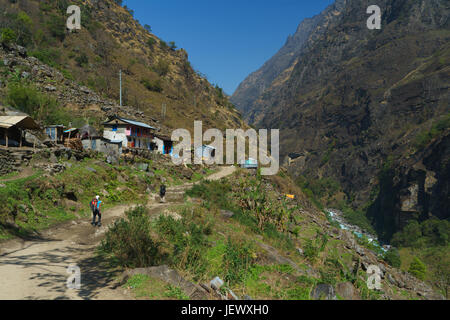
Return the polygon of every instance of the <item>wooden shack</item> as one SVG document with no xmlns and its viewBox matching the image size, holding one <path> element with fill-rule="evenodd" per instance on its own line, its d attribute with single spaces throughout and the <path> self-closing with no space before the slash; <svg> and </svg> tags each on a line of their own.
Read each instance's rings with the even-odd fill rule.
<svg viewBox="0 0 450 320">
<path fill-rule="evenodd" d="M 27 144 L 24 138 L 24 134 L 25 130 L 39 130 L 40 126 L 29 116 L 0 116 L 0 145 L 7 147 L 21 147 Z"/>
</svg>

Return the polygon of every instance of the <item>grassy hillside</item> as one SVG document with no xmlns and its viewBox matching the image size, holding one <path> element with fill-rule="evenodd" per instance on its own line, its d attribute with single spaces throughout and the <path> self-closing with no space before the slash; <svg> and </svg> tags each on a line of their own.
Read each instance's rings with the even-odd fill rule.
<svg viewBox="0 0 450 320">
<path fill-rule="evenodd" d="M 166 42 L 149 32 L 150 28 L 145 28 L 134 19 L 130 10 L 122 7 L 112 0 L 90 1 L 45 0 L 41 1 L 18 1 L 0 0 L 0 6 L 6 11 L 0 18 L 0 26 L 3 43 L 16 43 L 27 48 L 30 54 L 50 66 L 57 68 L 66 79 L 75 81 L 86 86 L 104 98 L 111 98 L 117 105 L 119 101 L 119 70 L 123 70 L 123 103 L 135 110 L 143 112 L 142 118 L 159 120 L 170 128 L 192 128 L 194 119 L 203 120 L 206 126 L 221 128 L 243 126 L 239 114 L 224 95 L 221 89 L 210 84 L 206 78 L 191 67 L 186 50 L 176 48 L 175 44 Z M 58 108 L 65 108 L 81 116 L 104 117 L 101 101 L 92 101 L 88 106 L 80 104 L 70 104 L 66 101 L 57 99 Z M 67 7 L 73 3 L 81 7 L 82 29 L 72 33 L 65 29 Z M 163 103 L 167 111 L 165 117 L 160 116 Z M 8 93 L 4 87 L 4 97 Z"/>
<path fill-rule="evenodd" d="M 382 291 L 369 290 L 366 283 L 367 275 L 363 268 L 370 264 L 383 265 L 383 260 L 365 249 L 362 257 L 349 242 L 353 237 L 337 236 L 341 233 L 328 222 L 325 214 L 314 208 L 290 179 L 282 176 L 264 177 L 239 170 L 234 175 L 219 181 L 202 182 L 188 191 L 186 202 L 181 205 L 174 205 L 162 215 L 150 214 L 149 209 L 141 207 L 128 212 L 127 217 L 119 221 L 109 230 L 101 247 L 102 257 L 108 257 L 113 268 L 142 268 L 165 265 L 177 271 L 184 279 L 197 284 L 207 283 L 217 276 L 225 281 L 225 287 L 220 291 L 224 294 L 229 288 L 240 297 L 247 295 L 254 299 L 305 300 L 313 299 L 314 289 L 320 284 L 326 284 L 338 288 L 345 286 L 353 293 L 337 290 L 337 299 L 422 299 L 412 284 L 419 280 L 413 278 L 402 289 L 388 280 L 388 276 L 384 277 Z M 172 287 L 154 276 L 138 274 L 128 278 L 124 286 L 139 299 L 188 299 L 182 287 Z M 384 269 L 393 278 L 401 277 L 398 270 L 385 265 Z M 285 199 L 286 192 L 297 195 L 297 200 Z"/>
</svg>

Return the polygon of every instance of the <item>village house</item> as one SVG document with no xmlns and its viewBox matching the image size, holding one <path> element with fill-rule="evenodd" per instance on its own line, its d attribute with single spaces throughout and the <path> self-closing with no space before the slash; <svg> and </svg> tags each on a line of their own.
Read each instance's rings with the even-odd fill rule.
<svg viewBox="0 0 450 320">
<path fill-rule="evenodd" d="M 49 126 L 46 126 L 45 129 L 45 133 L 49 136 L 50 140 L 56 143 L 63 143 L 64 139 L 64 129 L 65 129 L 64 125 L 53 125 Z"/>
<path fill-rule="evenodd" d="M 39 130 L 40 126 L 29 116 L 0 116 L 0 145 L 7 147 L 17 147 L 28 146 L 28 145 L 24 138 L 24 134 L 25 130 Z"/>
<path fill-rule="evenodd" d="M 103 137 L 111 141 L 121 141 L 124 148 L 155 150 L 154 134 L 155 128 L 144 123 L 119 117 L 117 116 L 102 124 L 105 126 Z"/>
<path fill-rule="evenodd" d="M 173 142 L 170 137 L 163 135 L 155 135 L 155 137 L 153 141 L 155 145 L 155 149 L 152 149 L 164 155 L 171 155 L 173 154 L 174 146 Z"/>
</svg>

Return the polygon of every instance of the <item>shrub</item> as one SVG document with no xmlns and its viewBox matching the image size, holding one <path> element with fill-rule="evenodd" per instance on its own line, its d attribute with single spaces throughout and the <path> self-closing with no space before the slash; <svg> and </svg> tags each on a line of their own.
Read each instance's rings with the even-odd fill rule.
<svg viewBox="0 0 450 320">
<path fill-rule="evenodd" d="M 152 80 L 142 79 L 141 82 L 149 91 L 158 92 L 162 92 L 163 90 L 161 82 L 162 81 L 158 79 L 156 80 Z"/>
<path fill-rule="evenodd" d="M 162 261 L 163 256 L 160 251 L 161 243 L 153 238 L 151 232 L 150 223 L 147 208 L 140 206 L 130 210 L 126 214 L 126 219 L 122 219 L 118 221 L 110 228 L 106 234 L 106 238 L 102 242 L 101 249 L 105 252 L 111 254 L 118 261 L 121 266 L 136 268 L 141 267 L 147 267 L 157 265 Z"/>
<path fill-rule="evenodd" d="M 160 45 L 162 49 L 168 49 L 168 46 L 166 42 L 162 40 L 160 40 Z"/>
<path fill-rule="evenodd" d="M 156 44 L 156 40 L 153 38 L 149 38 L 147 42 L 147 44 L 150 48 L 154 48 L 152 47 Z"/>
<path fill-rule="evenodd" d="M 50 49 L 42 49 L 31 52 L 30 51 L 30 55 L 35 57 L 41 61 L 42 62 L 50 66 L 55 67 L 58 63 L 59 58 L 61 55 L 60 51 L 57 49 L 48 48 Z"/>
<path fill-rule="evenodd" d="M 449 128 L 450 128 L 450 114 L 446 114 L 443 118 L 438 120 L 432 127 L 429 131 L 424 131 L 419 133 L 416 137 L 415 141 L 415 145 L 416 149 L 420 150 L 426 147 L 432 140 L 438 136 L 444 131 Z"/>
<path fill-rule="evenodd" d="M 35 88 L 31 86 L 20 84 L 22 83 L 16 83 L 8 85 L 7 95 L 6 99 L 8 104 L 17 109 L 28 114 L 37 119 L 42 121 L 46 124 L 53 124 L 58 123 L 67 124 L 70 122 L 71 116 L 68 112 L 58 106 L 58 104 L 56 100 L 40 92 Z"/>
<path fill-rule="evenodd" d="M 154 68 L 155 71 L 158 75 L 163 76 L 167 75 L 170 69 L 169 63 L 166 60 L 162 59 L 158 61 L 158 62 Z"/>
<path fill-rule="evenodd" d="M 169 46 L 171 50 L 176 50 L 177 48 L 177 47 L 174 41 L 170 41 L 172 42 L 169 42 Z"/>
<path fill-rule="evenodd" d="M 399 247 L 411 247 L 418 248 L 436 246 L 444 246 L 448 245 L 450 236 L 450 222 L 446 220 L 441 220 L 434 218 L 425 221 L 421 223 L 415 220 L 410 221 L 406 227 L 402 231 L 395 234 L 392 239 L 392 244 Z"/>
<path fill-rule="evenodd" d="M 387 263 L 393 267 L 398 268 L 402 267 L 401 266 L 401 260 L 399 252 L 395 249 L 392 249 L 385 253 L 384 259 Z"/>
<path fill-rule="evenodd" d="M 231 190 L 231 186 L 226 183 L 218 181 L 207 181 L 203 181 L 199 184 L 194 185 L 193 188 L 187 191 L 186 194 L 191 197 L 199 197 L 207 201 L 208 203 L 213 204 L 218 208 L 227 210 L 236 211 L 236 208 L 232 205 L 230 197 Z"/>
<path fill-rule="evenodd" d="M 3 44 L 10 44 L 11 42 L 15 41 L 16 37 L 16 35 L 14 31 L 12 29 L 8 28 L 3 28 L 5 29 L 1 29 L 0 42 Z"/>
<path fill-rule="evenodd" d="M 81 55 L 74 59 L 79 67 L 84 67 L 88 65 L 89 61 L 89 60 L 88 56 L 84 53 L 81 54 Z"/>
<path fill-rule="evenodd" d="M 410 265 L 408 272 L 415 276 L 417 278 L 421 280 L 424 280 L 426 275 L 426 268 L 425 264 L 419 259 L 420 258 L 414 257 L 414 259 Z"/>
<path fill-rule="evenodd" d="M 237 284 L 243 283 L 246 279 L 249 269 L 253 263 L 252 252 L 252 247 L 248 243 L 242 242 L 234 241 L 228 238 L 226 245 L 224 258 L 223 259 L 223 264 L 225 275 L 225 280 L 228 284 L 230 286 Z"/>
<path fill-rule="evenodd" d="M 144 29 L 150 33 L 152 32 L 152 29 L 150 25 L 146 24 L 144 25 Z"/>
<path fill-rule="evenodd" d="M 304 249 L 304 253 L 305 257 L 306 257 L 313 262 L 314 262 L 317 257 L 318 257 L 319 253 L 324 251 L 329 239 L 327 234 L 318 232 L 317 230 L 316 235 L 314 240 L 310 239 L 307 240 Z"/>
<path fill-rule="evenodd" d="M 51 15 L 50 15 L 46 23 L 47 27 L 47 28 L 52 36 L 57 39 L 61 41 L 65 39 L 66 32 L 65 34 L 66 27 L 64 17 L 53 14 Z"/>
<path fill-rule="evenodd" d="M 156 230 L 159 235 L 165 241 L 165 247 L 169 252 L 169 263 L 184 270 L 190 270 L 196 277 L 200 277 L 206 269 L 207 263 L 204 254 L 208 244 L 206 235 L 210 233 L 211 225 L 201 220 L 196 221 L 193 216 L 189 220 L 185 218 L 177 220 L 170 216 L 161 216 L 156 223 Z"/>
</svg>

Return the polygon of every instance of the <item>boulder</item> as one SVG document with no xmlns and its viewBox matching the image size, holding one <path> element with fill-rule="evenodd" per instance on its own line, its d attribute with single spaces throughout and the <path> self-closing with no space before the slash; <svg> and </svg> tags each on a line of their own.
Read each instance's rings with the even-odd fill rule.
<svg viewBox="0 0 450 320">
<path fill-rule="evenodd" d="M 220 212 L 222 217 L 228 219 L 233 217 L 234 215 L 234 213 L 230 211 L 226 210 L 221 210 Z"/>
<path fill-rule="evenodd" d="M 318 284 L 314 289 L 311 294 L 311 297 L 316 300 L 337 300 L 333 286 L 329 284 Z"/>
<path fill-rule="evenodd" d="M 358 296 L 354 287 L 352 283 L 348 282 L 344 282 L 346 283 L 341 283 L 337 284 L 336 289 L 336 293 L 341 297 L 346 300 L 359 300 L 359 296 Z"/>
</svg>

